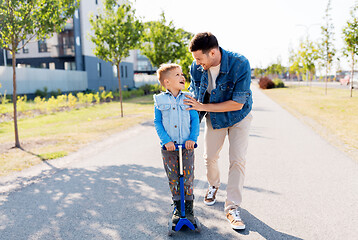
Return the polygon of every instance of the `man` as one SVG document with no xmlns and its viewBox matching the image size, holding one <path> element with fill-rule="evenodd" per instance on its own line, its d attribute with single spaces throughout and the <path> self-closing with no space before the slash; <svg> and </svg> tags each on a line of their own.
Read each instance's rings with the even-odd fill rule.
<svg viewBox="0 0 358 240">
<path fill-rule="evenodd" d="M 195 60 L 191 66 L 191 80 L 190 91 L 194 93 L 194 98 L 185 99 L 185 104 L 192 106 L 188 110 L 194 109 L 199 111 L 200 120 L 205 116 L 206 119 L 204 153 L 204 158 L 206 162 L 207 174 L 209 185 L 204 201 L 205 205 L 213 205 L 216 201 L 216 194 L 220 184 L 220 176 L 218 162 L 219 154 L 222 148 L 226 135 L 228 135 L 229 145 L 229 159 L 230 163 L 227 190 L 227 197 L 225 203 L 225 214 L 233 229 L 245 229 L 245 225 L 240 216 L 239 207 L 242 201 L 242 195 L 245 172 L 246 155 L 249 135 L 249 129 L 252 119 L 251 111 L 252 105 L 252 93 L 250 89 L 251 79 L 251 70 L 248 60 L 243 56 L 239 54 L 227 51 L 218 46 L 218 42 L 215 36 L 208 32 L 196 34 L 190 43 L 189 49 Z"/>
</svg>

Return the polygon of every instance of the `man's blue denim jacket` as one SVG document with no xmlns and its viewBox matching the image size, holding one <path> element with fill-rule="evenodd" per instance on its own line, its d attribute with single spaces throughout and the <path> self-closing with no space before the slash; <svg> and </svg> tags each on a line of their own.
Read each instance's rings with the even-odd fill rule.
<svg viewBox="0 0 358 240">
<path fill-rule="evenodd" d="M 184 105 L 183 100 L 186 98 L 184 94 L 192 96 L 190 93 L 186 93 L 180 92 L 176 98 L 168 91 L 153 96 L 154 100 L 155 112 L 155 117 L 154 122 L 157 133 L 161 141 L 162 146 L 170 142 L 174 142 L 176 144 L 185 144 L 186 141 L 189 140 L 196 142 L 199 134 L 200 126 L 199 118 L 198 114 L 196 110 L 185 110 L 190 106 Z"/>
<path fill-rule="evenodd" d="M 250 89 L 251 79 L 251 71 L 249 62 L 243 55 L 223 50 L 225 49 L 220 48 L 221 54 L 221 62 L 220 71 L 216 81 L 216 88 L 211 91 L 209 103 L 218 103 L 232 100 L 244 104 L 243 108 L 237 111 L 223 112 L 210 112 L 210 118 L 213 128 L 217 129 L 229 127 L 243 120 L 251 111 L 253 102 L 252 99 L 252 93 Z M 202 103 L 204 102 L 204 98 L 208 85 L 208 71 L 204 69 L 194 61 L 191 66 L 191 83 L 189 89 L 193 94 L 195 99 Z M 204 116 L 205 112 L 199 112 L 200 120 Z"/>
</svg>

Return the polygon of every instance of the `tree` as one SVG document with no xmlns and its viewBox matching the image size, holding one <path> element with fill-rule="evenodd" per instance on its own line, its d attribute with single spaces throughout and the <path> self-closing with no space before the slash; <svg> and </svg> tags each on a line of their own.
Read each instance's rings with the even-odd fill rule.
<svg viewBox="0 0 358 240">
<path fill-rule="evenodd" d="M 296 74 L 297 80 L 300 81 L 300 58 L 298 54 L 292 49 L 290 49 L 289 52 L 289 66 L 288 70 L 292 81 L 292 75 Z"/>
<path fill-rule="evenodd" d="M 344 51 L 344 55 L 348 57 L 350 54 L 352 67 L 351 74 L 350 83 L 351 81 L 350 90 L 350 95 L 352 98 L 353 86 L 354 69 L 355 61 L 355 56 L 358 55 L 358 15 L 357 11 L 358 7 L 358 3 L 350 10 L 351 19 L 347 21 L 346 26 L 343 30 L 344 40 L 345 46 Z"/>
<path fill-rule="evenodd" d="M 312 42 L 307 38 L 306 40 L 301 42 L 298 51 L 298 55 L 300 58 L 300 62 L 302 63 L 303 69 L 306 74 L 306 80 L 308 84 L 309 79 L 312 80 L 312 77 L 315 72 L 315 62 L 318 58 L 318 50 L 314 43 Z M 311 77 L 308 76 L 310 75 Z"/>
<path fill-rule="evenodd" d="M 178 34 L 177 34 L 181 39 L 181 41 L 178 41 L 179 43 L 177 55 L 177 58 L 179 58 L 179 64 L 181 65 L 183 73 L 185 77 L 186 81 L 190 81 L 190 67 L 193 61 L 194 60 L 192 55 L 188 49 L 189 43 L 192 38 L 195 35 L 191 33 L 179 28 L 180 29 L 177 29 Z"/>
<path fill-rule="evenodd" d="M 12 56 L 13 82 L 13 99 L 14 119 L 15 141 L 15 147 L 21 148 L 19 138 L 17 122 L 17 100 L 16 69 L 16 52 L 23 48 L 27 43 L 34 39 L 40 40 L 49 37 L 55 32 L 60 32 L 63 28 L 67 19 L 73 16 L 75 10 L 79 5 L 79 0 L 25 0 L 21 1 L 5 0 L 0 0 L 0 47 L 10 52 Z M 24 45 L 19 45 L 23 41 L 24 41 Z"/>
<path fill-rule="evenodd" d="M 143 28 L 142 24 L 135 15 L 135 11 L 130 4 L 124 4 L 119 6 L 116 0 L 106 0 L 104 4 L 104 11 L 97 16 L 99 17 L 90 16 L 90 22 L 93 33 L 90 37 L 91 41 L 95 44 L 94 53 L 97 57 L 105 61 L 109 62 L 117 68 L 117 75 L 119 84 L 119 88 L 121 112 L 121 117 L 123 117 L 122 90 L 120 76 L 120 64 L 123 59 L 129 56 L 129 50 L 139 47 Z"/>
<path fill-rule="evenodd" d="M 260 79 L 265 73 L 265 70 L 261 68 L 255 68 L 254 71 L 254 75 L 256 79 Z"/>
<path fill-rule="evenodd" d="M 331 0 L 329 0 L 325 12 L 324 20 L 325 22 L 323 26 L 321 26 L 321 32 L 322 36 L 319 46 L 320 44 L 320 56 L 318 57 L 324 61 L 325 67 L 325 94 L 327 94 L 327 77 L 328 73 L 330 70 L 334 55 L 335 55 L 335 49 L 333 44 L 334 38 L 334 28 L 330 12 L 332 8 L 331 7 Z"/>
<path fill-rule="evenodd" d="M 187 32 L 182 29 L 176 29 L 174 26 L 172 20 L 168 23 L 163 12 L 159 21 L 154 21 L 145 23 L 144 39 L 144 43 L 141 48 L 141 52 L 150 60 L 153 66 L 158 67 L 163 63 L 174 62 L 180 63 L 180 59 L 181 61 L 186 63 L 190 62 L 190 65 L 193 59 L 190 57 L 188 49 L 188 44 L 193 35 L 193 34 Z M 185 71 L 187 67 L 183 66 L 183 71 Z"/>
</svg>

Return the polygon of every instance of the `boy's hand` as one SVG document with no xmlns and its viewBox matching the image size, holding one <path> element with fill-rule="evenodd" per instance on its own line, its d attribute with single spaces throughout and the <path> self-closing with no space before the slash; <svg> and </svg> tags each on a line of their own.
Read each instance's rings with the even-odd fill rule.
<svg viewBox="0 0 358 240">
<path fill-rule="evenodd" d="M 194 149 L 195 142 L 190 140 L 187 140 L 185 143 L 185 148 L 188 149 Z"/>
<path fill-rule="evenodd" d="M 167 151 L 175 151 L 175 144 L 172 142 L 170 142 L 164 145 L 165 146 Z"/>
</svg>

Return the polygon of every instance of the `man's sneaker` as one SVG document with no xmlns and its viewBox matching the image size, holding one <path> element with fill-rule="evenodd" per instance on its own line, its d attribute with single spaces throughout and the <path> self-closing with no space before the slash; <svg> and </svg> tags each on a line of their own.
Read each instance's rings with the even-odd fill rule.
<svg viewBox="0 0 358 240">
<path fill-rule="evenodd" d="M 216 195 L 218 188 L 217 188 L 214 186 L 209 186 L 208 190 L 207 191 L 205 196 L 204 201 L 205 204 L 210 206 L 211 205 L 215 204 L 216 200 Z"/>
<path fill-rule="evenodd" d="M 240 216 L 240 213 L 238 208 L 236 209 L 231 209 L 226 215 L 227 219 L 230 223 L 232 228 L 237 230 L 241 230 L 245 229 L 245 225 Z"/>
</svg>

